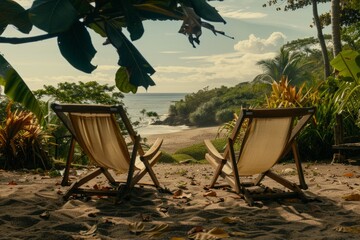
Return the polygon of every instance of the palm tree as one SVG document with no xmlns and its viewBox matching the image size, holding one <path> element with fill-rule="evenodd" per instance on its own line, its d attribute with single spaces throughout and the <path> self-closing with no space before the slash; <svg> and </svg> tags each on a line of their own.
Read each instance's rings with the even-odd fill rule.
<svg viewBox="0 0 360 240">
<path fill-rule="evenodd" d="M 255 77 L 254 81 L 258 81 L 271 83 L 274 81 L 279 81 L 284 75 L 288 78 L 292 85 L 301 85 L 305 81 L 309 79 L 309 75 L 305 69 L 309 63 L 304 62 L 303 54 L 302 56 L 299 52 L 292 52 L 282 47 L 279 54 L 275 58 L 271 59 L 267 59 L 258 61 L 257 64 L 263 68 L 264 71 L 265 72 Z"/>
</svg>

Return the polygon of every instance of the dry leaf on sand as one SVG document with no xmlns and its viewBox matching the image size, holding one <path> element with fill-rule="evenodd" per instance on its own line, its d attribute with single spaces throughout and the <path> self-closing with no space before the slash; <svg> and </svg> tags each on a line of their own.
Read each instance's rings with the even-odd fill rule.
<svg viewBox="0 0 360 240">
<path fill-rule="evenodd" d="M 222 229 L 220 228 L 214 227 L 216 228 L 213 228 L 207 232 L 200 232 L 187 236 L 191 239 L 198 240 L 209 240 L 218 239 L 229 238 L 230 236 L 229 234 Z"/>
<path fill-rule="evenodd" d="M 91 236 L 95 235 L 95 233 L 97 230 L 97 225 L 93 225 L 89 230 L 85 231 L 80 231 L 80 235 L 85 236 Z"/>
<path fill-rule="evenodd" d="M 216 197 L 217 195 L 217 193 L 216 192 L 211 190 L 212 191 L 208 191 L 202 195 L 205 197 Z"/>
<path fill-rule="evenodd" d="M 144 231 L 145 226 L 144 225 L 142 222 L 133 222 L 135 223 L 130 223 L 129 226 L 129 230 L 131 233 L 138 234 Z"/>
<path fill-rule="evenodd" d="M 187 199 L 185 198 L 190 199 L 192 196 L 192 194 L 190 193 L 187 194 L 182 191 L 182 190 L 178 190 L 174 192 L 173 197 L 175 199 L 180 199 L 184 198 Z"/>
<path fill-rule="evenodd" d="M 342 197 L 345 201 L 360 201 L 360 194 L 358 193 L 351 193 L 353 194 L 346 195 Z"/>
<path fill-rule="evenodd" d="M 223 219 L 222 217 L 222 222 L 226 224 L 235 224 L 240 222 L 243 223 L 245 222 L 238 217 L 224 217 Z"/>
<path fill-rule="evenodd" d="M 360 226 L 359 225 L 355 226 L 338 226 L 333 229 L 338 232 L 349 233 L 356 233 L 360 234 Z"/>
</svg>

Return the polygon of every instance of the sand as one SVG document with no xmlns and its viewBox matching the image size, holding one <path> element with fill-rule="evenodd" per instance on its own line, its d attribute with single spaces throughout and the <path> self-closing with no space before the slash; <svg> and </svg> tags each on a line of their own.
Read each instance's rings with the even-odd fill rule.
<svg viewBox="0 0 360 240">
<path fill-rule="evenodd" d="M 307 203 L 294 199 L 258 202 L 253 208 L 230 189 L 226 187 L 209 191 L 207 187 L 213 175 L 213 170 L 209 164 L 156 164 L 154 170 L 162 186 L 172 193 L 161 193 L 151 186 L 135 187 L 129 197 L 118 204 L 114 204 L 114 198 L 96 196 L 89 198 L 82 197 L 72 198 L 67 201 L 62 200 L 63 193 L 69 188 L 60 186 L 61 177 L 52 177 L 23 171 L 0 171 L 0 231 L 0 239 L 173 239 L 308 239 L 360 239 L 360 166 L 340 164 L 317 164 L 303 163 L 304 170 L 309 189 L 304 192 L 314 200 Z M 294 163 L 276 165 L 274 171 L 295 182 L 298 177 L 294 173 Z M 104 178 L 100 177 L 89 183 L 89 187 L 106 185 Z M 88 170 L 72 172 L 71 179 L 76 179 Z M 271 180 L 265 178 L 264 185 L 281 188 Z M 141 182 L 150 183 L 150 178 L 146 175 Z M 178 141 L 179 136 L 173 133 L 174 141 Z M 117 176 L 121 181 L 126 176 Z"/>
<path fill-rule="evenodd" d="M 200 128 L 196 128 L 188 129 L 181 131 L 173 133 L 165 134 L 157 134 L 146 136 L 144 136 L 149 144 L 153 143 L 158 137 L 164 140 L 162 146 L 162 150 L 169 153 L 174 153 L 178 149 L 184 147 L 190 146 L 194 144 L 203 142 L 204 139 L 215 139 L 218 134 L 219 127 L 204 127 Z M 222 135 L 225 133 L 219 133 Z"/>
</svg>

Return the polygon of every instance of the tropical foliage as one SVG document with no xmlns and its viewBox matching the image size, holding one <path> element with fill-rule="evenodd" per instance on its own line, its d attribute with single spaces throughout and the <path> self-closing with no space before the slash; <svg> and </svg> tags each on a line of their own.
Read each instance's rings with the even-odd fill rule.
<svg viewBox="0 0 360 240">
<path fill-rule="evenodd" d="M 34 91 L 34 95 L 39 99 L 50 99 L 54 102 L 69 103 L 85 103 L 100 104 L 119 105 L 123 104 L 122 100 L 124 96 L 121 92 L 115 90 L 115 86 L 110 86 L 107 84 L 100 84 L 96 81 L 82 82 L 80 81 L 76 83 L 72 82 L 57 83 L 59 84 L 56 87 L 51 85 L 44 85 L 42 89 Z"/>
<path fill-rule="evenodd" d="M 339 88 L 337 92 L 336 97 L 338 105 L 338 112 L 346 111 L 350 113 L 357 113 L 360 108 L 360 55 L 358 51 L 347 50 L 342 52 L 331 61 L 332 66 L 336 69 L 337 73 L 337 79 Z"/>
<path fill-rule="evenodd" d="M 272 84 L 272 91 L 268 97 L 266 97 L 266 107 L 269 108 L 292 107 L 301 107 L 314 105 L 318 101 L 317 91 L 310 88 L 310 89 L 304 92 L 305 83 L 300 87 L 296 90 L 297 87 L 290 84 L 286 76 L 282 76 L 281 80 L 278 82 L 274 81 Z"/>
<path fill-rule="evenodd" d="M 205 88 L 195 93 L 189 94 L 185 96 L 184 100 L 181 100 L 170 106 L 169 112 L 169 116 L 163 123 L 174 125 L 183 124 L 200 126 L 217 125 L 228 121 L 233 118 L 233 114 L 243 107 L 255 106 L 263 103 L 263 100 L 266 93 L 270 91 L 270 85 L 259 82 L 250 83 L 249 81 L 244 83 L 241 83 L 233 87 L 227 87 L 223 86 L 219 88 L 211 89 Z"/>
<path fill-rule="evenodd" d="M 39 168 L 47 169 L 51 167 L 50 160 L 46 150 L 49 146 L 48 139 L 48 135 L 44 133 L 33 114 L 25 111 L 19 111 L 11 112 L 11 102 L 6 109 L 7 116 L 0 126 L 0 165 L 2 169 Z"/>
<path fill-rule="evenodd" d="M 21 77 L 10 64 L 6 61 L 4 57 L 0 54 L 0 85 L 4 86 L 4 93 L 10 98 L 14 101 L 22 104 L 26 108 L 34 113 L 37 117 L 42 124 L 44 114 L 40 105 L 40 104 L 30 90 Z"/>
<path fill-rule="evenodd" d="M 254 81 L 261 81 L 266 82 L 270 84 L 275 81 L 279 81 L 285 75 L 289 81 L 290 81 L 292 85 L 296 85 L 300 86 L 305 81 L 309 80 L 310 76 L 309 72 L 303 70 L 310 64 L 303 61 L 304 60 L 303 56 L 300 52 L 288 50 L 282 47 L 279 54 L 275 58 L 271 59 L 267 59 L 258 61 L 257 64 L 263 68 L 264 73 L 261 74 L 255 77 Z"/>
<path fill-rule="evenodd" d="M 34 26 L 46 32 L 45 35 L 17 39 L 1 37 L 0 42 L 16 44 L 42 40 L 50 38 L 57 38 L 58 47 L 63 57 L 75 68 L 86 73 L 91 73 L 96 67 L 91 62 L 97 52 L 93 45 L 89 30 L 104 38 L 104 44 L 111 44 L 117 51 L 119 55 L 118 65 L 120 66 L 115 77 L 116 86 L 123 92 L 136 92 L 139 86 L 146 88 L 155 84 L 150 76 L 155 72 L 153 68 L 131 42 L 141 38 L 145 31 L 142 21 L 148 20 L 179 20 L 184 22 L 179 32 L 187 36 L 191 44 L 195 47 L 195 43 L 199 44 L 199 38 L 202 33 L 202 28 L 207 28 L 215 34 L 224 34 L 206 21 L 226 23 L 215 9 L 204 0 L 165 0 L 161 1 L 145 0 L 136 0 L 114 1 L 110 0 L 96 1 L 61 0 L 34 0 L 30 8 L 25 9 L 15 1 L 11 0 L 1 1 L 0 8 L 0 35 L 8 25 L 14 25 L 21 33 L 29 34 Z M 122 31 L 126 28 L 130 35 L 130 41 Z"/>
</svg>

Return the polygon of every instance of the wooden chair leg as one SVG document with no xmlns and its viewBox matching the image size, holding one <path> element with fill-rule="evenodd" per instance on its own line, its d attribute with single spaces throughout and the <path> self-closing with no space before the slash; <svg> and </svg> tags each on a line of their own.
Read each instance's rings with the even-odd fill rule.
<svg viewBox="0 0 360 240">
<path fill-rule="evenodd" d="M 102 173 L 102 169 L 100 168 L 99 168 L 82 178 L 72 184 L 66 193 L 63 197 L 66 201 L 73 193 L 76 193 L 76 191 L 78 188 L 92 179 L 96 177 Z"/>
<path fill-rule="evenodd" d="M 228 143 L 230 150 L 230 161 L 231 161 L 234 178 L 235 186 L 235 192 L 240 193 L 241 189 L 240 189 L 241 187 L 240 182 L 240 178 L 237 166 L 237 162 L 235 158 L 235 154 L 233 144 L 234 144 L 232 139 L 230 138 L 228 138 Z"/>
<path fill-rule="evenodd" d="M 296 142 L 294 141 L 292 145 L 292 148 L 295 161 L 297 169 L 299 180 L 300 185 L 301 189 L 305 189 L 304 190 L 308 189 L 308 187 L 305 181 L 304 175 L 300 158 L 298 147 Z"/>
<path fill-rule="evenodd" d="M 75 145 L 76 142 L 73 136 L 71 139 L 69 151 L 67 158 L 66 164 L 63 177 L 61 184 L 61 186 L 69 186 L 69 174 L 70 168 L 73 158 L 74 155 Z"/>
</svg>

